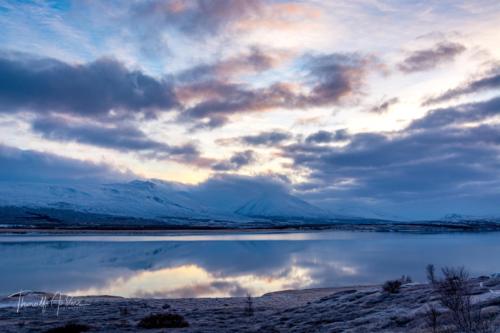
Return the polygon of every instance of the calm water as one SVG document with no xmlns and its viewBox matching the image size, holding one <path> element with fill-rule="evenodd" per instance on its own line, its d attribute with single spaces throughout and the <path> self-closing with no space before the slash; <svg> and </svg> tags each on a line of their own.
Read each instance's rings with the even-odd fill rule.
<svg viewBox="0 0 500 333">
<path fill-rule="evenodd" d="M 257 296 L 267 292 L 293 288 L 305 288 L 377 283 L 406 274 L 418 281 L 423 281 L 425 264 L 432 263 L 437 266 L 450 265 L 464 265 L 475 275 L 500 272 L 500 233 L 419 235 L 415 234 L 347 232 L 316 232 L 312 233 L 290 233 L 170 236 L 0 236 L 0 294 L 5 295 L 21 290 L 58 291 L 76 295 L 101 294 L 144 297 L 210 297 L 252 294 Z"/>
</svg>

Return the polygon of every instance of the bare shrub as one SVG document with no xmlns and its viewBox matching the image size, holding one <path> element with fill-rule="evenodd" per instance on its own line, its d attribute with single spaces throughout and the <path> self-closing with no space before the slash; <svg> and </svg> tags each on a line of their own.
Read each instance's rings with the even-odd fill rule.
<svg viewBox="0 0 500 333">
<path fill-rule="evenodd" d="M 432 332 L 433 333 L 438 333 L 439 331 L 439 324 L 438 319 L 440 315 L 439 311 L 433 306 L 435 305 L 428 305 L 428 309 L 425 313 L 425 317 L 427 325 L 431 328 Z"/>
<path fill-rule="evenodd" d="M 400 279 L 400 280 L 403 285 L 405 284 L 412 283 L 413 281 L 411 277 L 406 275 L 402 275 Z"/>
<path fill-rule="evenodd" d="M 430 284 L 434 284 L 436 281 L 435 272 L 435 268 L 433 264 L 428 264 L 426 267 L 426 275 L 427 279 Z"/>
<path fill-rule="evenodd" d="M 436 282 L 436 290 L 439 295 L 441 304 L 450 310 L 453 322 L 458 328 L 465 332 L 473 332 L 472 328 L 472 312 L 471 293 L 469 281 L 469 276 L 467 272 L 463 267 L 453 268 L 446 267 L 442 269 L 443 278 Z"/>
<path fill-rule="evenodd" d="M 399 293 L 402 283 L 400 279 L 396 280 L 389 280 L 384 283 L 382 287 L 384 291 L 388 293 L 393 294 Z"/>
<path fill-rule="evenodd" d="M 247 294 L 246 302 L 245 313 L 247 316 L 253 316 L 254 312 L 253 303 L 253 299 L 251 295 L 249 294 Z"/>
<path fill-rule="evenodd" d="M 434 287 L 439 296 L 441 304 L 449 310 L 453 324 L 459 332 L 468 333 L 484 333 L 493 332 L 491 322 L 482 317 L 480 308 L 474 309 L 472 302 L 472 287 L 468 272 L 462 267 L 454 268 L 446 267 L 442 269 L 443 279 L 435 280 Z"/>
<path fill-rule="evenodd" d="M 400 290 L 401 286 L 410 283 L 414 282 L 413 281 L 411 277 L 406 275 L 402 275 L 400 279 L 394 280 L 389 280 L 384 283 L 382 287 L 384 291 L 393 294 L 398 293 Z"/>
</svg>

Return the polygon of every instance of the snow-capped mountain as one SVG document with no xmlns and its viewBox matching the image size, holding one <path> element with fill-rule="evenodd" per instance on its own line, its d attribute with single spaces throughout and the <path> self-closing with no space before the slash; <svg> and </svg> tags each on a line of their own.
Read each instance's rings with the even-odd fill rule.
<svg viewBox="0 0 500 333">
<path fill-rule="evenodd" d="M 318 217 L 325 216 L 325 213 L 320 209 L 302 200 L 290 195 L 284 195 L 280 196 L 265 196 L 257 197 L 248 201 L 235 211 L 236 214 L 246 216 L 287 217 Z"/>
<path fill-rule="evenodd" d="M 105 215 L 161 220 L 172 218 L 215 218 L 243 220 L 255 217 L 290 217 L 315 218 L 326 216 L 323 210 L 289 194 L 285 189 L 274 184 L 242 184 L 233 182 L 221 181 L 200 186 L 191 186 L 155 180 L 142 181 L 136 180 L 124 183 L 98 184 L 67 183 L 61 184 L 0 182 L 0 206 L 53 209 Z"/>
<path fill-rule="evenodd" d="M 155 218 L 167 213 L 176 216 L 184 216 L 204 211 L 180 191 L 176 191 L 166 184 L 159 184 L 151 182 L 134 181 L 129 183 L 117 184 L 73 184 L 5 183 L 0 184 L 0 203 L 4 206 L 16 206 L 50 208 L 73 210 L 81 212 L 149 218 Z"/>
</svg>

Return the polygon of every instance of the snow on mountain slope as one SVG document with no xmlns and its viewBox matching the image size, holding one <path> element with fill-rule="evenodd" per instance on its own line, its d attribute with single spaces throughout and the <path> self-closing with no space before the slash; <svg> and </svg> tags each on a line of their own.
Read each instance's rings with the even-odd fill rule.
<svg viewBox="0 0 500 333">
<path fill-rule="evenodd" d="M 280 217 L 318 217 L 325 216 L 325 213 L 320 209 L 302 200 L 290 195 L 283 195 L 279 196 L 263 196 L 250 200 L 234 212 L 237 214 L 247 216 L 257 216 Z"/>
<path fill-rule="evenodd" d="M 135 217 L 154 218 L 165 216 L 188 217 L 193 216 L 198 217 L 204 214 L 206 209 L 179 191 L 166 184 L 150 182 L 134 181 L 129 183 L 113 184 L 63 184 L 59 185 L 45 184 L 23 184 L 1 183 L 0 188 L 0 195 L 4 205 L 66 209 L 99 214 L 104 214 Z"/>
<path fill-rule="evenodd" d="M 191 194 L 206 206 L 211 207 L 221 213 L 231 214 L 235 214 L 239 216 L 268 217 L 303 217 L 312 218 L 325 217 L 324 211 L 320 208 L 314 206 L 298 198 L 291 195 L 289 190 L 284 183 L 277 181 L 268 181 L 270 179 L 241 177 L 234 176 L 232 177 L 225 177 L 213 178 L 202 184 L 192 189 Z"/>
<path fill-rule="evenodd" d="M 135 180 L 127 183 L 99 184 L 66 183 L 60 184 L 0 182 L 0 206 L 64 209 L 88 213 L 140 218 L 165 219 L 172 217 L 185 218 L 220 218 L 240 220 L 250 217 L 305 217 L 312 218 L 325 216 L 322 210 L 307 203 L 291 195 L 282 187 L 268 184 L 234 183 L 228 184 L 221 181 L 200 186 L 190 186 L 156 180 L 144 181 Z"/>
</svg>

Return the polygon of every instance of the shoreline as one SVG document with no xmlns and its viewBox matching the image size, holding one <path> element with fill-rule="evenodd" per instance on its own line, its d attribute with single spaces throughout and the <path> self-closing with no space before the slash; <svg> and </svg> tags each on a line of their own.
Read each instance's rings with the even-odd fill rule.
<svg viewBox="0 0 500 333">
<path fill-rule="evenodd" d="M 313 232 L 330 231 L 361 232 L 390 232 L 413 233 L 440 233 L 463 232 L 495 232 L 500 231 L 500 223 L 492 222 L 443 223 L 443 222 L 426 223 L 414 222 L 395 222 L 393 223 L 362 223 L 356 224 L 352 223 L 336 224 L 311 224 L 289 225 L 265 226 L 260 227 L 250 226 L 222 227 L 204 226 L 191 226 L 183 225 L 177 226 L 165 225 L 138 227 L 128 225 L 126 226 L 80 226 L 76 225 L 70 226 L 56 226 L 52 227 L 42 226 L 41 227 L 35 226 L 31 227 L 21 226 L 0 226 L 0 235 L 43 234 L 93 234 L 146 235 L 153 234 L 157 235 L 166 234 L 191 234 L 195 235 L 200 234 L 241 234 L 252 233 L 256 234 L 273 233 Z"/>
</svg>

